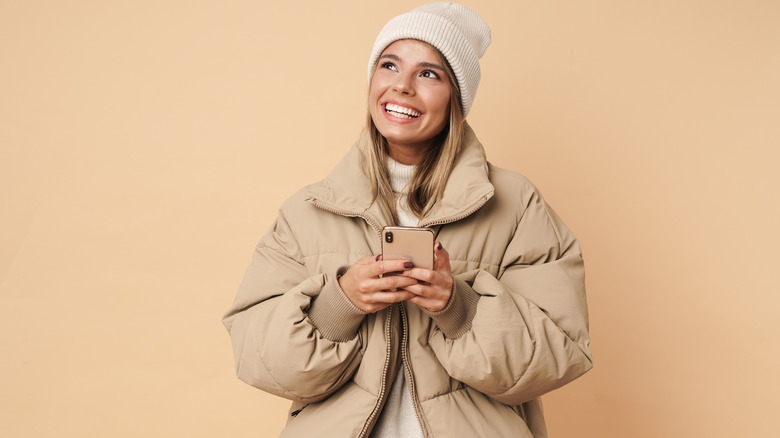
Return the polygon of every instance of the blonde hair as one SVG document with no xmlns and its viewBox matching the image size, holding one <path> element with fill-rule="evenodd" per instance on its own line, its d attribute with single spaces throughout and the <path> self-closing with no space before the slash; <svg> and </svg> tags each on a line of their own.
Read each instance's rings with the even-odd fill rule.
<svg viewBox="0 0 780 438">
<path fill-rule="evenodd" d="M 451 87 L 449 120 L 444 129 L 434 139 L 434 143 L 417 166 L 408 187 L 407 202 L 410 210 L 417 218 L 424 218 L 441 198 L 452 168 L 462 146 L 464 126 L 463 106 L 457 81 L 451 67 L 441 52 L 431 46 L 444 66 Z M 362 138 L 362 148 L 361 161 L 362 167 L 372 186 L 373 200 L 379 203 L 380 208 L 397 223 L 398 217 L 395 198 L 390 182 L 386 164 L 389 153 L 386 139 L 380 134 L 368 110 L 366 126 Z"/>
</svg>

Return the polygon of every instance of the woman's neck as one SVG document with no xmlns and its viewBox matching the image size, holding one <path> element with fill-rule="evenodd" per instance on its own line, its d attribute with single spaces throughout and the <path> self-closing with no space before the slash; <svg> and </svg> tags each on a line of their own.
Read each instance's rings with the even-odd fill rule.
<svg viewBox="0 0 780 438">
<path fill-rule="evenodd" d="M 421 145 L 417 144 L 411 145 L 395 145 L 388 143 L 387 147 L 389 156 L 396 161 L 405 165 L 417 165 L 424 159 L 426 152 L 431 145 Z"/>
</svg>

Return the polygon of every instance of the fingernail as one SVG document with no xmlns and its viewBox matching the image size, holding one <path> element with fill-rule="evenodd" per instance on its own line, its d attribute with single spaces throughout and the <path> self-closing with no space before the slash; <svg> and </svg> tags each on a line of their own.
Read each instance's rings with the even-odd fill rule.
<svg viewBox="0 0 780 438">
<path fill-rule="evenodd" d="M 438 250 L 442 250 L 443 248 L 442 244 L 440 243 L 442 242 L 438 242 L 437 250 L 438 248 Z"/>
<path fill-rule="evenodd" d="M 414 267 L 414 264 L 411 262 L 404 262 L 403 266 L 408 269 Z"/>
<path fill-rule="evenodd" d="M 382 255 L 383 254 L 380 254 L 376 256 L 375 260 L 378 261 L 381 259 Z"/>
</svg>

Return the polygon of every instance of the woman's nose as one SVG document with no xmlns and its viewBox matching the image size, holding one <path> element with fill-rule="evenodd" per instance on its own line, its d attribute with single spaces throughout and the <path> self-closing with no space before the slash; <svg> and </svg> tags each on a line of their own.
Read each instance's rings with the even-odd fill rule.
<svg viewBox="0 0 780 438">
<path fill-rule="evenodd" d="M 414 90 L 412 78 L 408 75 L 402 73 L 397 75 L 393 84 L 393 90 L 401 94 L 408 95 L 414 94 Z"/>
</svg>

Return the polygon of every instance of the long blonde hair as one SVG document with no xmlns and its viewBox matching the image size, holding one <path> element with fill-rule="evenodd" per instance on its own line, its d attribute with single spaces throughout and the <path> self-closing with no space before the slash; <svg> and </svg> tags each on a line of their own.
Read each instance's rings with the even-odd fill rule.
<svg viewBox="0 0 780 438">
<path fill-rule="evenodd" d="M 419 218 L 424 218 L 441 198 L 452 168 L 462 146 L 464 124 L 463 107 L 457 80 L 451 67 L 439 50 L 431 46 L 443 65 L 451 87 L 449 120 L 443 131 L 434 138 L 434 143 L 417 166 L 409 185 L 407 200 L 410 211 Z M 373 200 L 378 202 L 382 210 L 391 216 L 397 224 L 398 218 L 396 204 L 386 165 L 389 152 L 386 139 L 381 135 L 373 121 L 369 110 L 362 140 L 361 165 L 372 186 Z"/>
</svg>

